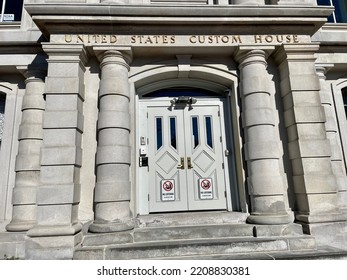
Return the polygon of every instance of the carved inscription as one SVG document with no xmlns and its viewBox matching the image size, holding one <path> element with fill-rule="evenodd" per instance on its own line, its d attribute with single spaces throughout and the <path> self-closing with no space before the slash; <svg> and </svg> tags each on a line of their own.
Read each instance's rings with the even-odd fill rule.
<svg viewBox="0 0 347 280">
<path fill-rule="evenodd" d="M 255 43 L 288 43 L 299 43 L 298 36 L 299 35 L 255 35 L 254 38 Z"/>
<path fill-rule="evenodd" d="M 97 34 L 91 35 L 72 35 L 66 34 L 65 37 L 65 42 L 68 43 L 77 43 L 96 44 L 115 44 L 117 41 L 117 36 L 115 35 L 95 35 Z"/>
<path fill-rule="evenodd" d="M 170 36 L 166 35 L 159 35 L 145 36 L 141 35 L 135 36 L 131 36 L 131 44 L 155 44 L 175 44 L 176 40 L 176 38 L 174 35 Z"/>
<path fill-rule="evenodd" d="M 199 36 L 194 35 L 189 37 L 189 42 L 192 44 L 199 44 L 197 43 L 203 44 L 207 43 L 208 44 L 226 44 L 233 43 L 231 44 L 237 43 L 241 44 L 242 42 L 241 36 L 237 35 L 238 36 L 228 36 L 226 35 L 222 36 L 218 35 L 200 36 Z"/>
<path fill-rule="evenodd" d="M 219 46 L 229 46 L 247 44 L 271 45 L 286 44 L 296 44 L 310 41 L 309 37 L 295 34 L 273 35 L 270 34 L 266 35 L 123 35 L 107 34 L 109 35 L 101 34 L 68 34 L 64 35 L 51 35 L 51 42 L 61 42 L 74 44 L 95 45 L 117 45 L 140 46 Z"/>
</svg>

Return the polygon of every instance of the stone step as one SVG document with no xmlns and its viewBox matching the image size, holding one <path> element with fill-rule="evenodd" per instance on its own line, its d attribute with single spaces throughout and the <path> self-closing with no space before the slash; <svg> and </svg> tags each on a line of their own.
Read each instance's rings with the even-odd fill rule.
<svg viewBox="0 0 347 280">
<path fill-rule="evenodd" d="M 203 225 L 230 224 L 245 224 L 248 216 L 248 213 L 217 211 L 208 212 L 202 211 L 204 212 L 193 212 L 156 214 L 144 215 L 137 217 L 138 225 L 139 228 L 146 227 L 157 227 L 180 226 Z"/>
<path fill-rule="evenodd" d="M 258 237 L 281 236 L 299 236 L 303 235 L 302 229 L 301 225 L 296 224 L 284 225 L 276 225 L 268 226 L 244 224 L 217 224 L 213 225 L 197 225 L 175 226 L 152 227 L 142 228 L 136 228 L 132 231 L 113 233 L 107 233 L 97 234 L 85 233 L 83 242 L 83 246 L 89 246 L 110 245 L 141 242 L 161 241 L 172 240 L 190 240 L 215 238 L 232 237 Z"/>
<path fill-rule="evenodd" d="M 188 226 L 171 227 L 151 228 L 142 228 L 134 230 L 133 234 L 134 238 L 134 242 L 159 241 L 175 240 L 208 239 L 212 238 L 235 237 L 253 237 L 253 232 L 254 226 L 245 224 L 222 224 L 222 225 Z"/>
<path fill-rule="evenodd" d="M 25 257 L 25 239 L 26 233 L 13 233 L 1 232 L 0 235 L 0 259 L 24 259 Z"/>
<path fill-rule="evenodd" d="M 253 237 L 253 226 L 245 224 L 223 224 L 221 225 L 208 225 L 202 226 L 195 225 L 187 226 L 140 228 L 136 228 L 132 231 L 115 233 L 93 234 L 86 234 L 83 241 L 83 246 L 93 246 L 118 244 L 144 242 L 174 240 L 182 240 L 214 238 L 231 237 Z"/>
<path fill-rule="evenodd" d="M 103 246 L 87 246 L 76 250 L 74 254 L 74 259 L 84 260 L 93 259 L 167 259 L 196 258 L 203 256 L 208 256 L 211 258 L 215 255 L 252 254 L 261 252 L 265 253 L 276 252 L 288 252 L 298 250 L 314 250 L 316 245 L 314 238 L 306 235 L 301 237 L 264 238 L 248 237 L 238 237 L 218 238 L 191 240 L 179 240 L 161 241 L 143 242 L 127 244 Z"/>
</svg>

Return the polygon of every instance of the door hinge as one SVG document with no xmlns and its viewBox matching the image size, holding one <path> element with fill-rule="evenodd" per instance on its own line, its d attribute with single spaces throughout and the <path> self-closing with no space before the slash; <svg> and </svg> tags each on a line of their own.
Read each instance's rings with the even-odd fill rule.
<svg viewBox="0 0 347 280">
<path fill-rule="evenodd" d="M 222 169 L 224 169 L 224 163 L 222 163 Z"/>
<path fill-rule="evenodd" d="M 224 191 L 225 197 L 227 197 L 227 193 L 228 192 Z"/>
<path fill-rule="evenodd" d="M 222 136 L 220 136 L 220 142 L 222 142 Z"/>
<path fill-rule="evenodd" d="M 147 120 L 149 116 L 148 112 L 147 111 Z"/>
<path fill-rule="evenodd" d="M 218 117 L 220 117 L 220 111 L 218 111 Z"/>
<path fill-rule="evenodd" d="M 150 201 L 150 195 L 148 193 L 148 201 Z"/>
</svg>

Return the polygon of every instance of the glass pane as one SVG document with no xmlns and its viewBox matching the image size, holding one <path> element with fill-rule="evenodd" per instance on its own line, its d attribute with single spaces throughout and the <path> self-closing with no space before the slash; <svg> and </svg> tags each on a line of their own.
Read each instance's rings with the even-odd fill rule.
<svg viewBox="0 0 347 280">
<path fill-rule="evenodd" d="M 162 123 L 162 119 L 161 117 L 157 117 L 156 120 L 156 134 L 157 150 L 159 150 L 163 145 L 163 134 Z"/>
<path fill-rule="evenodd" d="M 170 117 L 170 138 L 171 146 L 176 149 L 177 149 L 177 145 L 176 132 L 176 118 L 174 117 Z"/>
<path fill-rule="evenodd" d="M 212 120 L 211 116 L 207 116 L 206 118 L 205 116 L 206 133 L 206 137 L 207 145 L 211 147 L 212 148 L 213 148 L 213 144 L 212 131 Z"/>
<path fill-rule="evenodd" d="M 188 88 L 169 88 L 165 89 L 162 89 L 145 95 L 145 97 L 176 97 L 183 96 L 194 97 L 203 96 L 207 97 L 214 96 L 220 96 L 220 94 L 202 89 Z"/>
<path fill-rule="evenodd" d="M 344 0 L 333 0 L 333 3 L 335 7 L 335 12 L 336 22 L 340 23 L 344 23 L 347 22 L 347 2 Z"/>
<path fill-rule="evenodd" d="M 0 142 L 1 144 L 3 134 L 4 124 L 5 114 L 5 110 L 6 96 L 4 94 L 0 94 Z"/>
<path fill-rule="evenodd" d="M 347 88 L 343 88 L 342 91 L 342 95 L 344 106 L 346 118 L 347 118 Z"/>
<path fill-rule="evenodd" d="M 330 0 L 317 0 L 317 4 L 320 5 L 330 6 L 331 5 Z"/>
<path fill-rule="evenodd" d="M 23 0 L 7 0 L 5 4 L 4 16 L 3 21 L 21 21 L 22 12 L 23 6 Z M 3 0 L 0 0 L 0 8 L 2 8 Z"/>
<path fill-rule="evenodd" d="M 193 118 L 192 116 L 192 126 L 193 142 L 193 148 L 195 149 L 199 144 L 199 139 L 198 122 L 198 117 L 194 116 Z"/>
</svg>

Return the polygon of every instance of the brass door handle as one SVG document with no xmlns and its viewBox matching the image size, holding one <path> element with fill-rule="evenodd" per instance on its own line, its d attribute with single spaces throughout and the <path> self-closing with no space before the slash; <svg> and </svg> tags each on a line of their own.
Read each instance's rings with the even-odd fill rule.
<svg viewBox="0 0 347 280">
<path fill-rule="evenodd" d="M 193 168 L 192 163 L 191 157 L 187 157 L 187 165 L 188 169 L 192 169 Z"/>
<path fill-rule="evenodd" d="M 184 169 L 185 168 L 184 161 L 184 157 L 181 157 L 180 160 L 180 164 L 176 167 L 179 169 Z"/>
</svg>

